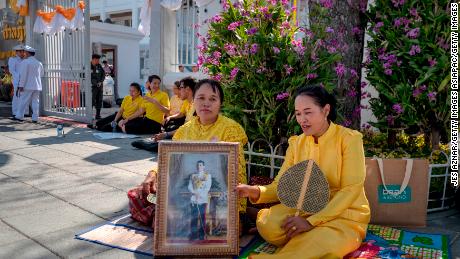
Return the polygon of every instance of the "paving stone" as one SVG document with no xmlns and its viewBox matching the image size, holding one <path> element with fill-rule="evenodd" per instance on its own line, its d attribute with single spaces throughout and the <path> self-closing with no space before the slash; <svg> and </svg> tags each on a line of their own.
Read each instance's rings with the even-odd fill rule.
<svg viewBox="0 0 460 259">
<path fill-rule="evenodd" d="M 29 194 L 18 196 L 10 196 L 6 198 L 2 198 L 0 205 L 0 218 L 6 218 L 21 215 L 33 213 L 38 213 L 42 211 L 48 211 L 53 210 L 57 208 L 63 208 L 70 205 L 66 202 L 56 198 L 46 193 L 42 192 L 35 192 Z"/>
<path fill-rule="evenodd" d="M 76 226 L 81 226 L 102 221 L 101 218 L 96 216 L 81 209 L 68 205 L 68 206 L 53 208 L 48 210 L 33 212 L 17 216 L 13 216 L 3 217 L 3 220 L 8 224 L 30 237 L 41 235 Z"/>
<path fill-rule="evenodd" d="M 81 258 L 100 253 L 112 249 L 112 248 L 107 246 L 99 245 L 93 243 L 75 239 L 75 235 L 85 230 L 90 228 L 95 225 L 89 224 L 86 225 L 73 227 L 64 229 L 54 232 L 48 233 L 43 235 L 35 236 L 34 239 L 38 242 L 66 258 Z"/>
<path fill-rule="evenodd" d="M 46 259 L 59 258 L 58 256 L 51 252 L 47 249 L 33 241 L 28 239 L 20 240 L 6 245 L 0 246 L 0 258 L 27 258 L 42 259 Z"/>
<path fill-rule="evenodd" d="M 13 243 L 18 241 L 27 239 L 27 237 L 21 234 L 2 222 L 0 220 L 0 248 L 3 246 Z"/>
<path fill-rule="evenodd" d="M 91 199 L 96 196 L 102 193 L 106 193 L 121 192 L 121 191 L 115 188 L 99 183 L 87 183 L 83 184 L 69 184 L 69 188 L 53 190 L 49 192 L 62 199 L 73 202 L 73 201 L 80 200 L 78 201 Z"/>
</svg>

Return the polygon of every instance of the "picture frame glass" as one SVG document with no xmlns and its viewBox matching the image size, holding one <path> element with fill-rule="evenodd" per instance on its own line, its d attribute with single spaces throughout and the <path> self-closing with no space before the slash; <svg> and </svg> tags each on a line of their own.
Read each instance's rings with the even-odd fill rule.
<svg viewBox="0 0 460 259">
<path fill-rule="evenodd" d="M 228 182 L 227 178 L 228 172 L 228 154 L 224 153 L 204 152 L 194 153 L 174 152 L 169 154 L 168 192 L 166 244 L 190 244 L 209 245 L 218 244 L 223 245 L 227 244 L 228 205 L 227 202 Z"/>
</svg>

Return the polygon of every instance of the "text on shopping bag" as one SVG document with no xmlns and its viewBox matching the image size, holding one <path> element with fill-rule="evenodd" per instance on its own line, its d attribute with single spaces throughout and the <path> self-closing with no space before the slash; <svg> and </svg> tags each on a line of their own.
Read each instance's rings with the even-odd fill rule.
<svg viewBox="0 0 460 259">
<path fill-rule="evenodd" d="M 411 202 L 411 187 L 407 186 L 404 191 L 400 192 L 401 185 L 386 185 L 386 190 L 383 185 L 379 185 L 378 188 L 378 195 L 379 203 L 407 203 Z"/>
</svg>

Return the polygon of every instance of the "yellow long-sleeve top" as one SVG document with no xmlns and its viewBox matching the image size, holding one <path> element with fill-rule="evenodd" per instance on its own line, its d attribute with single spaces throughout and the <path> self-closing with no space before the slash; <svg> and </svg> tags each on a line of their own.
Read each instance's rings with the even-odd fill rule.
<svg viewBox="0 0 460 259">
<path fill-rule="evenodd" d="M 314 215 L 308 217 L 308 221 L 314 226 L 317 226 L 337 218 L 342 218 L 365 223 L 369 222 L 370 216 L 370 211 L 368 202 L 364 192 L 365 168 L 365 159 L 362 138 L 362 134 L 356 131 L 331 123 L 328 130 L 322 136 L 318 138 L 318 144 L 315 144 L 313 136 L 302 135 L 289 138 L 289 147 L 286 154 L 284 162 L 277 176 L 270 185 L 260 186 L 260 197 L 257 203 L 270 203 L 279 201 L 276 193 L 279 179 L 288 168 L 299 162 L 309 159 L 313 159 L 319 166 L 325 175 L 330 186 L 331 196 L 330 201 L 324 209 Z"/>
<path fill-rule="evenodd" d="M 186 116 L 185 119 L 186 122 L 190 121 L 193 117 L 194 112 L 195 114 L 195 109 L 193 103 L 194 102 L 189 102 L 188 100 L 184 100 L 180 109 L 180 112 Z"/>
<path fill-rule="evenodd" d="M 173 115 L 179 113 L 181 109 L 181 107 L 184 101 L 179 98 L 179 96 L 175 95 L 173 95 L 170 99 L 170 111 L 169 115 Z"/>
<path fill-rule="evenodd" d="M 222 115 L 219 115 L 217 120 L 213 124 L 207 125 L 202 125 L 200 122 L 199 117 L 194 117 L 178 129 L 174 135 L 173 140 L 180 140 L 213 141 L 238 142 L 240 143 L 239 148 L 239 166 L 238 179 L 240 183 L 247 183 L 246 173 L 246 169 L 243 146 L 246 145 L 248 141 L 247 135 L 241 125 L 233 120 Z M 244 212 L 246 208 L 246 204 L 245 200 L 240 202 L 239 212 Z"/>
<path fill-rule="evenodd" d="M 304 232 L 289 240 L 286 239 L 286 232 L 281 226 L 287 217 L 295 214 L 296 210 L 280 204 L 262 210 L 258 213 L 257 226 L 260 235 L 267 241 L 280 247 L 278 251 L 272 255 L 263 254 L 250 256 L 254 259 L 263 258 L 303 258 L 307 259 L 314 258 L 340 258 L 358 248 L 366 233 L 367 225 L 370 219 L 370 208 L 364 191 L 365 169 L 365 160 L 363 147 L 362 136 L 359 132 L 331 123 L 327 131 L 315 142 L 313 137 L 304 135 L 296 136 L 290 138 L 285 160 L 277 176 L 272 184 L 264 186 L 259 186 L 260 192 L 260 198 L 254 203 L 267 203 L 279 201 L 276 193 L 279 179 L 289 167 L 299 162 L 312 159 L 317 163 L 326 177 L 330 187 L 331 194 L 329 203 L 325 208 L 313 215 L 302 215 L 314 228 L 308 232 Z"/>
</svg>

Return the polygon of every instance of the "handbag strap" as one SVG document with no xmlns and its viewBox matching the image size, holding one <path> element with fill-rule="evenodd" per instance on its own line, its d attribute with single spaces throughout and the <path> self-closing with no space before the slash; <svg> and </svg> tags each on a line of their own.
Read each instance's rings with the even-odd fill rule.
<svg viewBox="0 0 460 259">
<path fill-rule="evenodd" d="M 307 160 L 307 165 L 306 172 L 304 176 L 302 185 L 297 203 L 296 209 L 297 209 L 295 216 L 298 216 L 302 207 L 302 205 L 304 201 L 308 184 L 309 183 L 312 171 L 313 163 L 314 163 L 313 160 Z"/>
<path fill-rule="evenodd" d="M 406 161 L 406 165 L 404 178 L 399 191 L 398 195 L 405 191 L 408 185 L 409 181 L 411 177 L 413 166 L 413 159 L 403 159 Z M 389 193 L 385 182 L 383 165 L 383 161 L 381 158 L 377 158 L 378 168 L 379 166 L 379 171 L 384 189 Z M 395 195 L 396 197 L 396 194 L 392 194 Z"/>
</svg>

